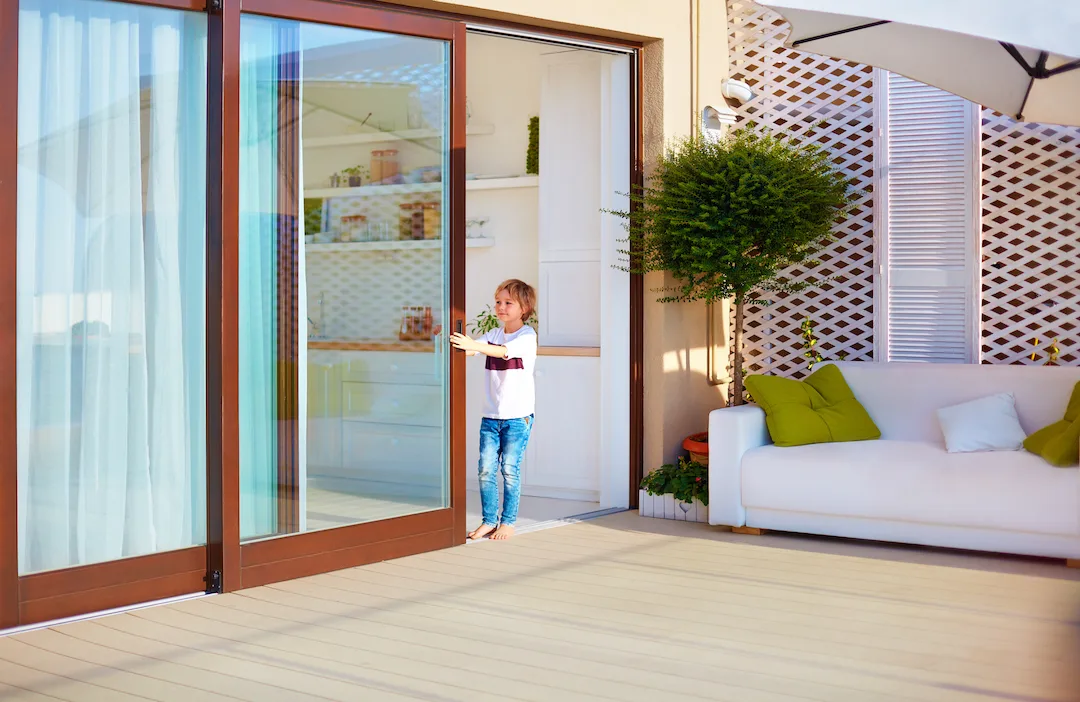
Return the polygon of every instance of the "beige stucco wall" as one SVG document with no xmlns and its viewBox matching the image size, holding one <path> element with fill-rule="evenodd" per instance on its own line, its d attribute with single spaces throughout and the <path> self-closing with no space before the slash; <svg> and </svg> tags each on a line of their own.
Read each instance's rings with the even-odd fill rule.
<svg viewBox="0 0 1080 702">
<path fill-rule="evenodd" d="M 471 0 L 459 2 L 436 2 L 429 0 L 396 0 L 402 4 L 525 23 L 536 27 L 579 31 L 596 35 L 637 40 L 646 42 L 643 101 L 646 166 L 662 149 L 666 139 L 687 135 L 693 129 L 701 106 L 721 103 L 720 81 L 728 75 L 726 19 L 724 0 Z M 645 466 L 646 472 L 679 455 L 681 441 L 687 434 L 707 429 L 707 412 L 724 402 L 723 388 L 709 386 L 707 379 L 706 318 L 704 305 L 657 303 L 655 289 L 665 286 L 664 275 L 646 277 L 645 336 Z"/>
</svg>

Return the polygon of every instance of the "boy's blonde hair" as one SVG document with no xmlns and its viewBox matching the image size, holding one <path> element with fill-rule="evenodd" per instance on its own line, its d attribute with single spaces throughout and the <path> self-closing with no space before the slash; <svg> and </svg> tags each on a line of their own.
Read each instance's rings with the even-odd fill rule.
<svg viewBox="0 0 1080 702">
<path fill-rule="evenodd" d="M 536 293 L 534 288 L 526 283 L 518 279 L 509 279 L 502 282 L 497 288 L 495 292 L 496 296 L 505 289 L 510 297 L 522 307 L 523 311 L 522 319 L 527 322 L 528 320 L 536 310 Z"/>
</svg>

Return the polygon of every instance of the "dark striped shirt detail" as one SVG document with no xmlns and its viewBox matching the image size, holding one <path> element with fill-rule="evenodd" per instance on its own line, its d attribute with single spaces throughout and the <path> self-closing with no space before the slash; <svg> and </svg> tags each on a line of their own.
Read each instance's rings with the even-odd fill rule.
<svg viewBox="0 0 1080 702">
<path fill-rule="evenodd" d="M 487 356 L 485 363 L 486 370 L 493 371 L 520 370 L 524 370 L 524 363 L 523 359 L 519 358 L 502 359 L 490 356 Z M 490 342 L 487 342 L 490 346 Z"/>
</svg>

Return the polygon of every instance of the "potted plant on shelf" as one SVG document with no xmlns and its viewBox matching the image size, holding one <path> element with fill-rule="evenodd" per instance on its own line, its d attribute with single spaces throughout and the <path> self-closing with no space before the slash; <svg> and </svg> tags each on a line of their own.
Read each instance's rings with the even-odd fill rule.
<svg viewBox="0 0 1080 702">
<path fill-rule="evenodd" d="M 683 521 L 708 522 L 708 468 L 700 463 L 680 456 L 677 465 L 666 464 L 646 475 L 642 481 L 639 494 L 639 512 L 641 516 L 673 519 Z"/>
<path fill-rule="evenodd" d="M 347 179 L 347 187 L 359 187 L 363 185 L 364 178 L 368 176 L 369 171 L 365 166 L 357 165 L 349 168 L 343 169 L 342 173 Z"/>
<path fill-rule="evenodd" d="M 526 174 L 538 175 L 539 171 L 539 116 L 531 116 L 528 125 L 528 141 L 526 157 Z"/>
<path fill-rule="evenodd" d="M 733 340 L 733 404 L 744 404 L 743 330 L 746 305 L 768 304 L 758 299 L 763 291 L 792 293 L 823 282 L 792 275 L 798 267 L 811 267 L 818 262 L 812 257 L 833 241 L 832 226 L 845 215 L 854 203 L 848 179 L 819 146 L 740 128 L 719 141 L 696 135 L 675 143 L 662 155 L 648 184 L 629 195 L 638 208 L 628 212 L 611 212 L 627 220 L 628 250 L 620 252 L 627 262 L 621 269 L 638 275 L 661 270 L 671 273 L 675 284 L 662 289 L 661 302 L 702 301 L 711 304 L 731 299 L 736 307 Z"/>
</svg>

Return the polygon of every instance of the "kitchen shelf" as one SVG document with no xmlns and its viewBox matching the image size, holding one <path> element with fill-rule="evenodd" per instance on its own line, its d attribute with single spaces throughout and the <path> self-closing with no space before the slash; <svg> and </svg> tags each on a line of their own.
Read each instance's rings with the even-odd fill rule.
<svg viewBox="0 0 1080 702">
<path fill-rule="evenodd" d="M 411 240 L 363 242 L 327 243 L 312 243 L 306 244 L 306 250 L 311 253 L 405 250 L 430 249 L 441 249 L 444 242 L 440 239 L 432 239 L 430 240 Z M 495 246 L 495 239 L 484 237 L 478 238 L 466 239 L 466 248 L 486 248 Z"/>
<path fill-rule="evenodd" d="M 433 183 L 411 183 L 392 185 L 372 185 L 350 188 L 328 188 L 306 189 L 303 194 L 304 199 L 323 199 L 377 195 L 408 194 L 441 192 L 443 185 L 440 181 Z M 466 190 L 487 190 L 529 188 L 537 187 L 539 180 L 537 175 L 515 177 L 466 180 Z"/>
<path fill-rule="evenodd" d="M 537 187 L 539 183 L 539 177 L 535 174 L 515 177 L 466 180 L 466 190 L 490 190 L 524 188 L 530 188 Z"/>
<path fill-rule="evenodd" d="M 411 129 L 409 130 L 376 132 L 319 137 L 304 138 L 301 145 L 305 148 L 322 148 L 402 141 L 409 141 L 443 137 L 444 133 L 440 130 L 430 129 Z M 486 135 L 495 133 L 495 126 L 491 124 L 471 124 L 466 127 L 466 135 Z"/>
</svg>

